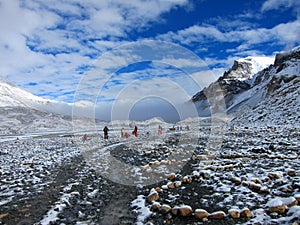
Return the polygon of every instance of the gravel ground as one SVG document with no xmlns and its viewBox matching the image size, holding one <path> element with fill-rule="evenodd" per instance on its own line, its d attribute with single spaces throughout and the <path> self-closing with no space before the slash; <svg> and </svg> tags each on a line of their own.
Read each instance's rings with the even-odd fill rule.
<svg viewBox="0 0 300 225">
<path fill-rule="evenodd" d="M 88 165 L 76 147 L 71 137 L 38 137 L 24 140 L 0 142 L 1 148 L 0 156 L 1 162 L 0 173 L 1 177 L 0 202 L 0 224 L 101 224 L 105 225 L 120 224 L 210 224 L 296 224 L 300 219 L 297 213 L 293 214 L 287 210 L 296 209 L 289 205 L 283 214 L 270 212 L 267 204 L 274 199 L 297 197 L 300 193 L 299 132 L 298 128 L 283 127 L 255 128 L 243 127 L 225 132 L 221 151 L 216 151 L 214 157 L 204 163 L 201 157 L 208 151 L 205 137 L 192 145 L 194 152 L 193 156 L 187 159 L 184 167 L 174 173 L 175 177 L 147 186 L 128 186 L 115 183 L 97 173 L 93 168 Z M 150 145 L 146 149 L 134 148 L 133 144 L 123 143 L 111 149 L 111 154 L 116 158 L 129 164 L 140 166 L 151 166 L 158 162 L 162 162 L 181 145 L 186 146 L 187 141 L 181 142 L 176 141 L 179 135 L 171 135 L 167 138 L 162 139 L 160 144 Z M 225 212 L 225 217 L 221 219 L 209 219 L 205 222 L 196 218 L 193 214 L 189 216 L 178 216 L 170 212 L 163 212 L 161 208 L 154 210 L 150 209 L 154 203 L 146 199 L 153 188 L 157 189 L 159 198 L 154 201 L 160 205 L 167 205 L 171 208 L 184 205 L 189 205 L 193 209 L 202 209 L 210 213 L 221 211 Z M 233 219 L 228 214 L 228 210 L 233 207 L 241 210 L 246 207 L 252 211 L 254 217 Z M 177 187 L 167 186 L 177 181 L 181 184 Z M 141 204 L 132 204 L 144 198 Z M 263 216 L 259 216 L 259 210 L 264 210 Z M 183 181 L 185 177 L 189 178 L 188 182 Z"/>
</svg>

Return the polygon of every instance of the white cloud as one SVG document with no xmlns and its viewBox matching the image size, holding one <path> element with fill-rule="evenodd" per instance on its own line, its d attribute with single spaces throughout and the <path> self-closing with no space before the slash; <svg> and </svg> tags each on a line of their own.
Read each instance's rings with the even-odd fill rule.
<svg viewBox="0 0 300 225">
<path fill-rule="evenodd" d="M 161 15 L 175 7 L 188 4 L 187 0 L 168 1 L 162 0 L 151 0 L 146 2 L 141 0 L 124 1 L 120 0 L 107 1 L 91 0 L 68 0 L 64 1 L 48 0 L 24 0 L 20 1 L 2 0 L 0 4 L 0 75 L 17 84 L 28 89 L 32 93 L 68 101 L 73 98 L 71 93 L 75 90 L 81 75 L 76 71 L 80 67 L 93 64 L 95 59 L 106 51 L 126 42 L 127 33 L 133 30 L 146 28 L 150 23 L 161 21 Z M 29 82 L 38 83 L 38 86 L 25 86 Z"/>
<path fill-rule="evenodd" d="M 262 11 L 275 10 L 276 10 L 284 8 L 296 8 L 294 9 L 299 11 L 300 4 L 299 0 L 268 0 L 264 2 L 261 8 Z"/>
</svg>

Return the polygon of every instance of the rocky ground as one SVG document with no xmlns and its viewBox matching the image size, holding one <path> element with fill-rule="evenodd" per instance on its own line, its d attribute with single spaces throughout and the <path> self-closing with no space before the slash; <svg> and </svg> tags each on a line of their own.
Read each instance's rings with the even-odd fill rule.
<svg viewBox="0 0 300 225">
<path fill-rule="evenodd" d="M 109 143 L 105 143 L 96 135 L 89 135 L 89 140 L 83 143 L 77 136 L 46 136 L 16 140 L 9 140 L 0 142 L 0 224 L 156 224 L 295 224 L 300 224 L 300 198 L 299 127 L 283 126 L 269 127 L 232 127 L 225 130 L 221 148 L 212 152 L 207 145 L 209 128 L 204 128 L 196 134 L 195 130 L 169 132 L 166 136 L 150 141 L 145 137 L 138 139 L 131 138 L 124 140 L 113 136 Z M 102 143 L 110 147 L 110 154 L 119 160 L 129 164 L 138 166 L 155 174 L 155 168 L 178 163 L 184 166 L 165 174 L 165 178 L 155 184 L 145 185 L 129 186 L 114 182 L 98 173 L 86 160 L 82 155 L 83 147 L 94 146 L 96 142 L 100 149 Z M 172 158 L 171 156 L 183 150 L 192 154 L 183 154 L 185 158 Z M 199 140 L 190 139 L 190 144 L 187 138 L 192 131 L 191 136 L 199 136 Z"/>
</svg>

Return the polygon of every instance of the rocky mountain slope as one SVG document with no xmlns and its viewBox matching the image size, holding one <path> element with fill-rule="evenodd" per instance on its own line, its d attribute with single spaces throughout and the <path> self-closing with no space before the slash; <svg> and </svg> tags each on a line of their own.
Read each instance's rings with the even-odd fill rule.
<svg viewBox="0 0 300 225">
<path fill-rule="evenodd" d="M 0 81 L 0 135 L 11 135 L 40 132 L 46 132 L 62 130 L 72 130 L 71 117 L 58 114 L 66 110 L 67 104 L 61 103 L 41 98 L 11 84 L 2 79 Z"/>
<path fill-rule="evenodd" d="M 300 47 L 299 47 L 291 51 L 277 54 L 274 64 L 267 69 L 262 71 L 255 76 L 254 84 L 252 89 L 252 93 L 256 91 L 256 93 L 250 98 L 246 100 L 246 104 L 250 102 L 258 95 L 262 97 L 261 101 L 254 106 L 243 112 L 231 122 L 238 125 L 245 124 L 252 124 L 256 126 L 260 124 L 279 125 L 288 125 L 299 126 L 300 122 Z"/>
<path fill-rule="evenodd" d="M 224 98 L 227 109 L 227 113 L 232 117 L 237 117 L 242 114 L 244 115 L 239 119 L 235 121 L 240 121 L 244 118 L 248 118 L 247 122 L 251 122 L 255 121 L 259 123 L 263 119 L 269 122 L 280 120 L 281 122 L 288 118 L 293 119 L 299 118 L 297 114 L 299 110 L 299 97 L 300 51 L 300 46 L 289 52 L 278 53 L 273 64 L 259 71 L 257 66 L 257 62 L 252 59 L 235 61 L 232 68 L 216 81 L 223 90 Z M 205 96 L 211 96 L 213 93 L 215 82 L 208 87 L 204 89 L 193 96 L 192 100 L 196 105 L 199 110 L 199 115 L 210 113 L 209 106 Z M 285 115 L 294 115 L 288 117 Z M 275 120 L 274 117 L 279 118 Z"/>
</svg>

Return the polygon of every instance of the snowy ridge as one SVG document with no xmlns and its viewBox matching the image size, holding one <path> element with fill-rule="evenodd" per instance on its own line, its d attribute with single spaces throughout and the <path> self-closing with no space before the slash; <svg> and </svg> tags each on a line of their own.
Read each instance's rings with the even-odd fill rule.
<svg viewBox="0 0 300 225">
<path fill-rule="evenodd" d="M 240 111 L 241 115 L 236 117 L 231 123 L 237 125 L 246 124 L 254 124 L 258 126 L 263 124 L 276 125 L 276 124 L 285 125 L 291 124 L 296 125 L 300 125 L 300 111 L 299 113 L 300 97 L 300 48 L 297 48 L 291 51 L 277 54 L 275 64 L 269 68 L 257 74 L 254 78 L 254 84 L 252 88 L 236 97 L 237 102 L 243 102 L 244 110 Z M 232 108 L 229 108 L 230 111 L 235 105 L 233 104 Z"/>
<path fill-rule="evenodd" d="M 248 73 L 248 79 L 247 77 L 243 79 L 240 78 L 241 80 L 250 79 L 256 74 L 260 71 L 274 63 L 274 58 L 272 57 L 265 57 L 261 56 L 261 57 L 258 56 L 254 57 L 250 57 L 250 56 L 245 58 L 239 59 L 236 61 L 240 63 L 238 64 L 246 64 L 244 63 L 250 64 L 250 73 Z"/>
</svg>

